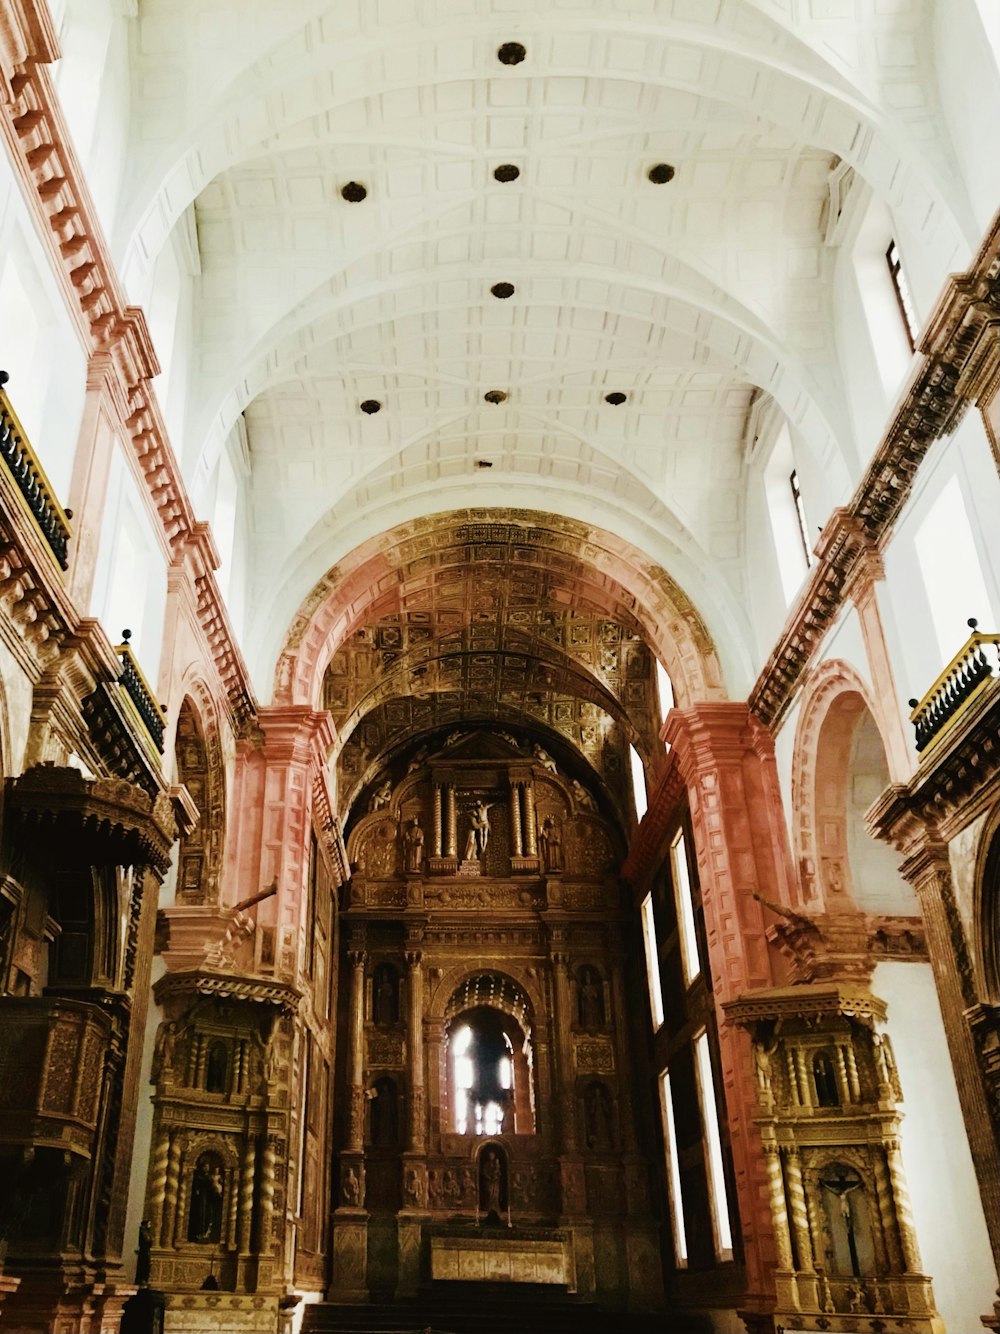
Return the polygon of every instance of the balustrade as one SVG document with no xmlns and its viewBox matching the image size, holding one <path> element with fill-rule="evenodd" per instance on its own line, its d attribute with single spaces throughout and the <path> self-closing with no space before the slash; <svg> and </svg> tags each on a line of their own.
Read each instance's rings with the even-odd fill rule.
<svg viewBox="0 0 1000 1334">
<path fill-rule="evenodd" d="M 120 683 L 157 751 L 162 755 L 164 747 L 163 739 L 165 730 L 164 707 L 158 704 L 155 695 L 142 672 L 129 643 L 131 631 L 126 628 L 123 632 L 123 642 L 115 648 L 121 664 Z"/>
<path fill-rule="evenodd" d="M 71 534 L 69 524 L 71 512 L 62 509 L 15 413 L 4 388 L 9 379 L 7 372 L 0 371 L 0 454 L 18 488 L 32 517 L 62 570 L 68 569 L 68 542 Z"/>
<path fill-rule="evenodd" d="M 921 700 L 910 699 L 910 720 L 913 724 L 917 752 L 922 753 L 940 738 L 994 674 L 994 667 L 985 651 L 988 646 L 1000 658 L 1000 635 L 979 633 L 977 619 L 971 618 L 967 621 L 972 633 L 959 652 L 945 668 Z"/>
</svg>

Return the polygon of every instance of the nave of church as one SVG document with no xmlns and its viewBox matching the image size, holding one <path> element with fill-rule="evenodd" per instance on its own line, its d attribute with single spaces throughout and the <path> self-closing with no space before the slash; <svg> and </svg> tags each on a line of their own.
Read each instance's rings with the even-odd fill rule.
<svg viewBox="0 0 1000 1334">
<path fill-rule="evenodd" d="M 0 1334 L 653 1333 L 963 1334 L 1000 1327 L 1000 387 L 1000 21 L 995 0 L 49 0 L 0 0 L 0 1180 Z"/>
</svg>

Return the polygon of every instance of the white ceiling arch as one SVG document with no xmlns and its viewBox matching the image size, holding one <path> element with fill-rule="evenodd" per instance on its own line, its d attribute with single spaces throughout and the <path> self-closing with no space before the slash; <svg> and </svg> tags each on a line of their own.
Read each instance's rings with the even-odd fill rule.
<svg viewBox="0 0 1000 1334">
<path fill-rule="evenodd" d="M 829 64 L 763 19 L 747 27 L 748 7 L 709 2 L 707 23 L 696 25 L 690 5 L 682 22 L 671 13 L 659 23 L 627 13 L 518 15 L 515 34 L 531 49 L 531 67 L 500 81 L 592 77 L 668 87 L 727 102 L 754 120 L 782 126 L 850 161 L 926 242 L 948 252 L 961 242 L 961 232 L 934 177 L 945 157 L 930 166 L 927 146 L 912 143 L 905 120 L 857 93 Z M 166 119 L 147 95 L 142 104 L 148 118 L 133 156 L 132 204 L 124 211 L 121 232 L 127 278 L 153 261 L 180 215 L 217 174 L 255 155 L 288 125 L 352 105 L 361 91 L 384 98 L 394 113 L 420 88 L 439 87 L 458 77 L 497 77 L 495 45 L 507 26 L 483 2 L 472 16 L 450 16 L 439 24 L 414 24 L 410 6 L 399 6 L 402 17 L 395 27 L 381 6 L 377 29 L 365 29 L 356 7 L 344 5 L 313 19 L 226 85 L 218 99 L 219 78 L 188 84 L 187 117 Z"/>
</svg>

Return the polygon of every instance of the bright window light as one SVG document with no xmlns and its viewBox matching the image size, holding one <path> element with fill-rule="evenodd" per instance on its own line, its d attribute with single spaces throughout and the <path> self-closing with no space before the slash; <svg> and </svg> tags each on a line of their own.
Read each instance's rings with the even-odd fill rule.
<svg viewBox="0 0 1000 1334">
<path fill-rule="evenodd" d="M 732 1260 L 732 1236 L 722 1154 L 721 1140 L 715 1091 L 707 1032 L 703 1030 L 696 1037 L 694 1043 L 701 1109 L 704 1131 L 716 1255 L 719 1260 Z"/>
<path fill-rule="evenodd" d="M 674 693 L 671 679 L 664 666 L 659 660 L 655 658 L 655 670 L 658 698 L 660 720 L 662 724 L 668 712 L 674 707 Z"/>
<path fill-rule="evenodd" d="M 694 908 L 684 832 L 678 832 L 671 845 L 671 860 L 679 927 L 680 942 L 685 983 L 689 986 L 700 974 L 701 970 L 695 921 Z"/>
<path fill-rule="evenodd" d="M 641 919 L 646 962 L 648 984 L 654 1029 L 659 1029 L 664 1023 L 664 1015 L 659 970 L 659 965 L 652 898 L 651 894 L 647 894 L 641 905 Z"/>
<path fill-rule="evenodd" d="M 660 1077 L 660 1097 L 667 1170 L 668 1192 L 676 1263 L 679 1268 L 687 1267 L 688 1255 L 681 1185 L 678 1163 L 678 1154 L 669 1071 L 664 1071 Z"/>
<path fill-rule="evenodd" d="M 642 759 L 635 747 L 630 745 L 630 762 L 633 790 L 637 819 L 641 821 L 648 807 L 646 788 L 645 767 Z"/>
<path fill-rule="evenodd" d="M 983 622 L 992 616 L 991 606 L 958 477 L 953 475 L 942 488 L 916 532 L 914 542 L 917 559 L 928 599 L 933 627 L 942 666 L 952 658 L 968 637 L 967 617 L 976 617 Z"/>
</svg>

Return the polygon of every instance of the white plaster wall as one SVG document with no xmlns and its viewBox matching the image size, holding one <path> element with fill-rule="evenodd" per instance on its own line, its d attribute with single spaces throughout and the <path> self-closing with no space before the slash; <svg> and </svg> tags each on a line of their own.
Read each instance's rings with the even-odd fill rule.
<svg viewBox="0 0 1000 1334">
<path fill-rule="evenodd" d="M 1000 558 L 991 539 L 996 514 L 1000 512 L 1000 483 L 980 416 L 974 411 L 968 412 L 954 436 L 937 443 L 928 454 L 908 504 L 885 554 L 886 583 L 884 604 L 889 606 L 898 650 L 892 663 L 902 704 L 910 697 L 922 698 L 951 655 L 942 656 L 932 625 L 931 607 L 916 554 L 915 535 L 949 478 L 957 477 L 967 513 L 988 600 L 987 607 L 965 605 L 961 586 L 955 587 L 955 621 L 953 653 L 958 651 L 967 635 L 966 617 L 977 616 L 984 631 L 1000 627 Z"/>
<path fill-rule="evenodd" d="M 3 699 L 0 704 L 5 713 L 6 733 L 4 737 L 5 749 L 2 758 L 4 768 L 2 777 L 18 776 L 23 770 L 28 736 L 33 689 L 32 685 L 4 643 L 0 642 L 0 688 L 3 692 Z"/>
<path fill-rule="evenodd" d="M 0 367 L 9 373 L 8 396 L 60 501 L 66 501 L 85 394 L 86 360 L 79 338 L 19 187 L 5 154 L 0 156 Z"/>
<path fill-rule="evenodd" d="M 112 237 L 124 169 L 128 135 L 130 96 L 129 53 L 129 22 L 125 13 L 126 7 L 115 0 L 64 0 L 57 22 L 61 57 L 54 70 L 54 79 L 77 155 L 80 159 L 105 234 Z"/>
<path fill-rule="evenodd" d="M 932 1277 L 935 1297 L 948 1334 L 969 1334 L 980 1327 L 980 1316 L 991 1311 L 997 1279 L 932 976 L 930 964 L 884 962 L 876 967 L 871 990 L 888 1003 L 888 1029 L 896 1056 L 904 1097 L 904 1113 L 899 1138 L 924 1272 Z"/>
<path fill-rule="evenodd" d="M 1000 203 L 1000 155 L 996 150 L 995 136 L 987 129 L 1000 121 L 1000 74 L 995 47 L 991 46 L 983 20 L 990 21 L 1000 47 L 1000 4 L 992 0 L 947 0 L 934 6 L 934 48 L 941 106 L 955 152 L 956 164 L 962 175 L 977 230 L 984 231 Z"/>
<path fill-rule="evenodd" d="M 116 449 L 112 462 L 89 611 L 100 619 L 112 642 L 118 644 L 123 628 L 132 629 L 131 645 L 146 679 L 155 683 L 159 672 L 166 602 L 166 566 L 164 556 L 147 507 L 144 503 L 133 475 L 120 450 Z"/>
</svg>

